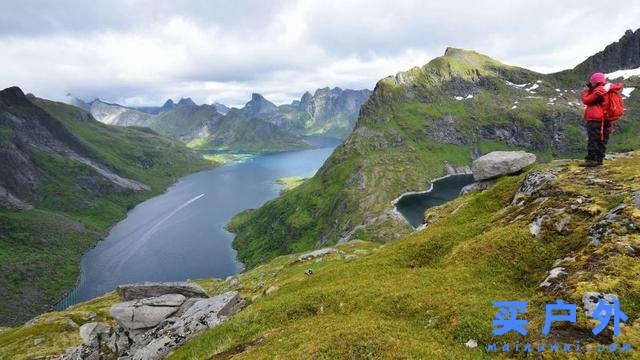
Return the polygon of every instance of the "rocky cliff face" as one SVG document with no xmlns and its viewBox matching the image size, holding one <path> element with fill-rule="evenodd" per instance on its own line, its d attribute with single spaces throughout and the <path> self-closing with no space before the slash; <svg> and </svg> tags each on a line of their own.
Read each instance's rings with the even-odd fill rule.
<svg viewBox="0 0 640 360">
<path fill-rule="evenodd" d="M 308 246 L 321 246 L 354 238 L 390 241 L 409 231 L 409 227 L 391 211 L 391 201 L 404 192 L 424 190 L 430 180 L 444 175 L 446 162 L 455 166 L 468 165 L 474 157 L 495 150 L 524 149 L 537 154 L 543 161 L 558 157 L 583 156 L 585 141 L 581 118 L 583 108 L 579 98 L 583 79 L 573 71 L 547 75 L 508 65 L 476 52 L 448 47 L 444 55 L 424 65 L 381 80 L 361 109 L 355 130 L 325 163 L 312 179 L 259 209 L 239 215 L 231 224 L 237 235 L 234 244 L 241 260 L 250 266 L 304 244 Z M 610 150 L 629 150 L 639 146 L 638 96 L 633 91 L 626 101 L 628 113 L 610 144 Z M 627 86 L 632 87 L 640 83 L 637 78 L 627 79 Z M 276 250 L 270 245 L 268 252 L 264 251 L 266 244 L 281 244 Z M 259 229 L 270 228 L 268 235 Z"/>
</svg>

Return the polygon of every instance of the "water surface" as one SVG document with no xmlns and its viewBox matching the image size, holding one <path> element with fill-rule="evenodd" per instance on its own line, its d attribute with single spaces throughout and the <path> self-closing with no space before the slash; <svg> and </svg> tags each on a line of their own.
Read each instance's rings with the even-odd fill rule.
<svg viewBox="0 0 640 360">
<path fill-rule="evenodd" d="M 459 196 L 460 190 L 465 186 L 473 182 L 473 175 L 453 175 L 433 182 L 433 187 L 430 192 L 411 194 L 405 195 L 399 199 L 396 204 L 396 208 L 407 220 L 415 229 L 424 223 L 424 214 L 425 210 L 431 207 L 437 206 L 454 199 Z"/>
<path fill-rule="evenodd" d="M 266 201 L 277 196 L 281 188 L 273 182 L 280 177 L 312 175 L 330 154 L 337 143 L 332 141 L 316 149 L 279 153 L 252 157 L 214 169 L 193 174 L 183 177 L 163 194 L 143 202 L 130 211 L 125 219 L 114 226 L 106 238 L 82 257 L 81 266 L 82 275 L 78 285 L 56 308 L 64 308 L 75 303 L 87 300 L 113 290 L 118 284 L 147 281 L 176 281 L 212 277 L 223 278 L 242 270 L 242 264 L 236 260 L 236 253 L 230 245 L 234 235 L 223 229 L 227 222 L 237 213 L 246 209 L 258 207 Z"/>
</svg>

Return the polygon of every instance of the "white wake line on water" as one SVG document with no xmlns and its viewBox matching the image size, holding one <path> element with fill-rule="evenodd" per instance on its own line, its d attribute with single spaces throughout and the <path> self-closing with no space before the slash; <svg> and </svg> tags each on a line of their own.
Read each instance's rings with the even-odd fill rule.
<svg viewBox="0 0 640 360">
<path fill-rule="evenodd" d="M 119 272 L 122 267 L 137 250 L 141 248 L 162 225 L 173 216 L 187 206 L 205 196 L 205 194 L 203 193 L 189 200 L 180 206 L 164 217 L 143 234 L 140 238 L 132 247 L 128 247 L 126 253 L 121 257 L 119 262 L 115 269 L 116 272 Z"/>
</svg>

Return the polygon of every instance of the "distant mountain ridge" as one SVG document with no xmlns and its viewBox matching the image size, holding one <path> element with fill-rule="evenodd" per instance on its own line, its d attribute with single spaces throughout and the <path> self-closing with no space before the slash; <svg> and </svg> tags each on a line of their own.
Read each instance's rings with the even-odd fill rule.
<svg viewBox="0 0 640 360">
<path fill-rule="evenodd" d="M 355 124 L 360 107 L 372 92 L 368 90 L 344 90 L 337 88 L 319 88 L 313 95 L 307 91 L 301 98 L 289 104 L 277 106 L 256 92 L 242 109 L 232 109 L 220 103 L 198 105 L 190 98 L 182 98 L 176 103 L 169 99 L 160 107 L 128 107 L 103 101 L 98 98 L 88 103 L 68 94 L 68 103 L 88 111 L 99 121 L 110 125 L 148 127 L 161 133 L 181 140 L 198 149 L 240 151 L 264 152 L 299 149 L 310 147 L 301 137 L 308 136 L 318 136 L 342 138 L 350 132 Z M 225 117 L 229 117 L 240 123 L 230 127 Z M 218 134 L 218 127 L 226 123 L 224 131 Z M 244 137 L 233 133 L 240 130 Z M 274 126 L 264 126 L 264 122 Z"/>
</svg>

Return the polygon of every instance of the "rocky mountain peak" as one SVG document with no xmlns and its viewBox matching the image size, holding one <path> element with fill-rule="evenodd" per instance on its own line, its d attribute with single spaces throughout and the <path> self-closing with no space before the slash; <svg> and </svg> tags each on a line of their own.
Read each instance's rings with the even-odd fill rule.
<svg viewBox="0 0 640 360">
<path fill-rule="evenodd" d="M 178 103 L 177 105 L 179 106 L 190 105 L 196 105 L 194 101 L 189 97 L 185 98 L 181 98 Z"/>
<path fill-rule="evenodd" d="M 24 104 L 29 102 L 29 101 L 21 89 L 17 86 L 13 86 L 0 91 L 0 102 L 4 105 L 9 107 L 12 106 Z"/>
<path fill-rule="evenodd" d="M 624 69 L 631 69 L 640 67 L 640 29 L 635 31 L 627 30 L 623 36 L 618 41 L 608 45 L 601 51 L 588 58 L 583 62 L 575 67 L 574 70 L 583 75 L 596 71 L 609 72 Z"/>
<path fill-rule="evenodd" d="M 271 113 L 277 111 L 277 106 L 263 97 L 262 95 L 257 93 L 253 93 L 250 101 L 246 103 L 245 107 L 243 109 L 248 116 L 253 116 L 259 114 Z"/>
</svg>

